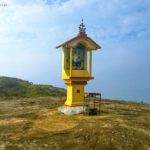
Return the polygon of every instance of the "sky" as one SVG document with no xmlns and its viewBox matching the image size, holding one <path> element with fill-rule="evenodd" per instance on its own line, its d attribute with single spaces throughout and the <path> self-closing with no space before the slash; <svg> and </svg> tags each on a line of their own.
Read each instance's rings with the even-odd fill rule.
<svg viewBox="0 0 150 150">
<path fill-rule="evenodd" d="M 74 37 L 79 33 L 78 28 L 82 18 L 86 26 L 86 31 L 87 35 L 96 41 L 103 48 L 93 52 L 93 75 L 95 79 L 88 82 L 86 87 L 86 91 L 91 92 L 101 92 L 103 98 L 119 99 L 124 100 L 133 100 L 142 101 L 150 103 L 150 0 L 138 0 L 134 1 L 128 0 L 0 0 L 0 76 L 17 77 L 38 84 L 49 84 L 60 87 L 66 88 L 64 82 L 61 78 L 61 57 L 62 53 L 61 49 L 56 49 L 56 46 Z M 7 4 L 5 8 L 3 4 Z"/>
</svg>

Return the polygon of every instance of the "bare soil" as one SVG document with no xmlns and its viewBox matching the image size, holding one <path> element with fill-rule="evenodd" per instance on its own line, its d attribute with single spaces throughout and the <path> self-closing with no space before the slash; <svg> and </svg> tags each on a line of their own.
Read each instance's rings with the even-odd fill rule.
<svg viewBox="0 0 150 150">
<path fill-rule="evenodd" d="M 25 98 L 18 98 L 12 97 L 10 98 L 4 97 L 0 99 L 0 150 L 150 150 L 150 105 L 146 104 L 131 102 L 118 101 L 108 100 L 102 100 L 102 112 L 100 116 L 86 116 L 82 114 L 73 116 L 67 116 L 59 112 L 57 109 L 59 106 L 63 105 L 64 101 L 62 98 L 58 97 Z"/>
</svg>

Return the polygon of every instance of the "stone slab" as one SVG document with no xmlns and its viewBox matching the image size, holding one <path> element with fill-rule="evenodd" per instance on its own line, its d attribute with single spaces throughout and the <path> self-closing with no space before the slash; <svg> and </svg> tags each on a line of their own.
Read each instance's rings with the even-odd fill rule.
<svg viewBox="0 0 150 150">
<path fill-rule="evenodd" d="M 62 106 L 58 108 L 58 112 L 59 111 L 65 114 L 66 115 L 70 116 L 82 113 L 83 111 L 83 106 L 78 106 L 72 107 L 66 106 Z"/>
</svg>

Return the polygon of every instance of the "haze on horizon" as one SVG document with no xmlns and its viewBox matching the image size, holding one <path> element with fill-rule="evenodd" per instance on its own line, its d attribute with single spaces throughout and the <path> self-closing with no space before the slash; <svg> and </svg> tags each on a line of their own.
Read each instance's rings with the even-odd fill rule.
<svg viewBox="0 0 150 150">
<path fill-rule="evenodd" d="M 150 0 L 138 0 L 134 1 L 124 0 L 76 0 L 6 0 L 0 0 L 0 4 L 6 2 L 8 6 L 4 7 L 0 5 L 0 76 L 4 76 L 15 77 L 30 81 L 35 83 L 50 84 L 61 87 L 65 87 L 64 81 L 61 78 L 61 49 L 56 49 L 55 47 L 75 36 L 78 32 L 78 27 L 81 22 L 82 17 L 86 26 L 88 36 L 95 40 L 103 48 L 93 53 L 93 75 L 95 79 L 89 82 L 86 88 L 87 91 L 96 92 L 101 92 L 103 97 L 115 99 L 134 100 L 142 101 L 150 103 Z"/>
</svg>

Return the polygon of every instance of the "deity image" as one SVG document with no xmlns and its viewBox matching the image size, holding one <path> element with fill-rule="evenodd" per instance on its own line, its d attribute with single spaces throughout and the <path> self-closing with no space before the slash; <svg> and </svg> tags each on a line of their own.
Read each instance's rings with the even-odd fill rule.
<svg viewBox="0 0 150 150">
<path fill-rule="evenodd" d="M 79 64 L 81 60 L 80 59 L 80 55 L 78 51 L 74 51 L 73 58 L 73 62 L 77 64 L 78 62 Z"/>
<path fill-rule="evenodd" d="M 78 49 L 73 49 L 73 69 L 76 70 L 83 70 L 84 68 L 84 50 L 82 49 L 76 48 Z"/>
<path fill-rule="evenodd" d="M 73 47 L 72 58 L 72 69 L 75 70 L 84 70 L 84 50 L 82 46 L 81 48 L 80 44 L 78 47 L 74 48 Z M 66 50 L 66 69 L 70 69 L 70 50 L 68 47 Z"/>
</svg>

